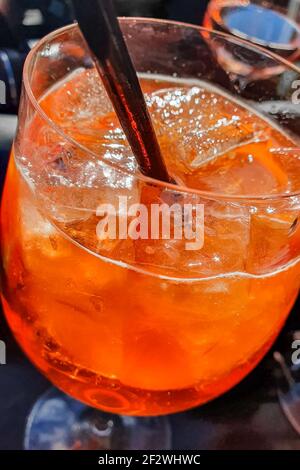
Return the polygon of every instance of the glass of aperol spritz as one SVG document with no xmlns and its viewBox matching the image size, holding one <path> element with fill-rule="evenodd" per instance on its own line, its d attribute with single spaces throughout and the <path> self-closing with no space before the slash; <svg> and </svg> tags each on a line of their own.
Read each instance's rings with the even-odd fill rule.
<svg viewBox="0 0 300 470">
<path fill-rule="evenodd" d="M 30 360 L 63 392 L 51 391 L 37 402 L 28 421 L 25 446 L 32 449 L 77 448 L 166 448 L 170 446 L 169 428 L 165 419 L 155 417 L 194 407 L 214 398 L 232 387 L 254 368 L 275 340 L 298 294 L 300 267 L 300 160 L 299 156 L 300 118 L 293 85 L 300 77 L 297 67 L 242 40 L 194 26 L 148 19 L 121 19 L 121 25 L 144 92 L 159 142 L 168 168 L 178 185 L 165 184 L 141 175 L 77 26 L 73 25 L 50 34 L 34 48 L 27 58 L 18 127 L 7 174 L 1 213 L 3 270 L 2 297 L 5 314 L 12 331 Z M 99 204 L 114 204 L 121 195 L 130 205 L 142 202 L 145 206 L 168 201 L 202 206 L 204 210 L 204 242 L 200 249 L 187 250 L 184 239 L 128 237 L 109 239 L 99 233 Z M 131 216 L 119 210 L 117 218 Z"/>
</svg>

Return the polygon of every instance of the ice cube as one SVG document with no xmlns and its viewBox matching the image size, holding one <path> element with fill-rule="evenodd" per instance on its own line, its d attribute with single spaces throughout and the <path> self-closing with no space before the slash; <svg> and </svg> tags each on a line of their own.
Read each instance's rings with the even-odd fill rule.
<svg viewBox="0 0 300 470">
<path fill-rule="evenodd" d="M 286 176 L 287 182 L 285 192 L 290 194 L 294 192 L 298 192 L 300 187 L 300 150 L 297 148 L 284 148 L 276 147 L 274 148 L 270 148 L 270 153 L 272 157 L 283 169 Z"/>
<path fill-rule="evenodd" d="M 255 274 L 267 273 L 279 268 L 291 262 L 299 254 L 300 240 L 300 227 L 299 220 L 300 212 L 298 207 L 287 207 L 283 208 L 276 202 L 272 205 L 268 205 L 259 208 L 256 212 L 251 215 L 250 228 L 250 236 L 246 268 L 248 272 Z"/>
<path fill-rule="evenodd" d="M 167 239 L 160 238 L 158 239 L 136 240 L 134 244 L 135 249 L 136 263 L 141 266 L 159 273 L 181 278 L 186 277 L 214 276 L 219 274 L 240 271 L 244 271 L 249 240 L 249 222 L 250 218 L 248 208 L 242 205 L 226 202 L 211 201 L 194 194 L 180 193 L 175 200 L 180 204 L 202 205 L 204 212 L 204 244 L 193 250 L 187 249 L 187 241 L 183 233 L 182 239 L 171 238 Z M 144 187 L 140 197 L 144 204 L 160 203 L 166 199 L 164 192 L 156 188 Z M 172 219 L 171 224 L 175 225 L 176 220 Z M 173 197 L 177 194 L 173 192 Z"/>
<path fill-rule="evenodd" d="M 194 86 L 190 88 L 185 87 L 159 91 L 148 97 L 148 104 L 154 124 L 160 139 L 166 134 L 170 142 L 176 142 L 177 149 L 176 156 L 189 172 L 194 171 L 204 164 L 221 156 L 240 146 L 265 139 L 263 132 L 267 126 L 261 121 L 257 121 L 255 125 L 251 121 L 249 112 L 234 102 L 221 95 L 198 86 Z"/>
<path fill-rule="evenodd" d="M 79 69 L 69 76 L 62 86 L 53 93 L 48 94 L 43 100 L 41 104 L 46 111 L 50 119 L 62 126 L 65 132 L 69 132 L 73 125 L 80 127 L 80 124 L 84 124 L 91 121 L 95 116 L 106 115 L 112 111 L 112 106 L 95 68 L 86 70 Z"/>
<path fill-rule="evenodd" d="M 135 171 L 137 168 L 136 162 L 117 117 L 113 110 L 112 105 L 100 80 L 96 69 L 84 70 L 79 69 L 74 77 L 68 77 L 68 79 L 59 90 L 43 99 L 41 105 L 47 114 L 63 131 L 67 135 L 94 153 L 85 156 L 92 160 L 96 160 L 100 157 L 113 163 L 117 163 L 121 168 L 125 166 L 127 170 Z M 59 142 L 60 136 L 56 135 L 56 141 Z"/>
</svg>

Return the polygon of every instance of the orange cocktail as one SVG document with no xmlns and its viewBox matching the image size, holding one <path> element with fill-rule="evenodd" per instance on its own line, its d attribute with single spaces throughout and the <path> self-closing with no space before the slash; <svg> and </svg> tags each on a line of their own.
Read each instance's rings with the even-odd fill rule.
<svg viewBox="0 0 300 470">
<path fill-rule="evenodd" d="M 63 391 L 94 407 L 123 414 L 156 415 L 182 410 L 210 400 L 233 386 L 255 366 L 276 338 L 298 294 L 300 267 L 298 261 L 300 252 L 299 203 L 298 199 L 300 162 L 296 135 L 292 135 L 225 89 L 203 79 L 150 73 L 141 75 L 141 81 L 159 141 L 170 172 L 181 183 L 178 188 L 147 180 L 139 175 L 134 158 L 93 68 L 73 67 L 73 61 L 82 59 L 84 47 L 76 30 L 72 28 L 62 33 L 60 40 L 69 55 L 75 56 L 67 75 L 57 73 L 55 86 L 41 87 L 48 73 L 44 67 L 52 50 L 55 58 L 55 37 L 41 47 L 39 68 L 27 69 L 36 80 L 27 86 L 36 87 L 36 97 L 28 96 L 21 111 L 19 132 L 11 159 L 2 203 L 3 301 L 8 322 L 27 355 L 48 378 Z M 119 196 L 127 197 L 130 204 L 141 202 L 147 207 L 167 198 L 191 204 L 201 203 L 204 208 L 204 245 L 196 250 L 185 250 L 185 240 L 140 238 L 106 239 L 97 229 L 100 219 L 97 209 L 101 203 L 114 203 Z M 27 102 L 36 99 L 32 110 Z M 125 217 L 119 212 L 117 218 Z"/>
</svg>

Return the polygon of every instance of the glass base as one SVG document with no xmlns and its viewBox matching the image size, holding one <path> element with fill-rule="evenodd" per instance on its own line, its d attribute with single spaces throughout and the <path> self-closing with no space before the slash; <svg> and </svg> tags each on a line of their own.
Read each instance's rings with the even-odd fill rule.
<svg viewBox="0 0 300 470">
<path fill-rule="evenodd" d="M 147 418 L 139 418 L 127 416 L 120 416 L 107 413 L 88 407 L 53 388 L 43 395 L 34 405 L 27 422 L 25 434 L 24 449 L 29 450 L 169 450 L 171 446 L 171 431 L 167 417 Z"/>
</svg>

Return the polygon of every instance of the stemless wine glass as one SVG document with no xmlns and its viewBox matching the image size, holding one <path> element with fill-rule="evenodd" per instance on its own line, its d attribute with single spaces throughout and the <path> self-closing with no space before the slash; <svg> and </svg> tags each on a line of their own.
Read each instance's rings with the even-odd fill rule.
<svg viewBox="0 0 300 470">
<path fill-rule="evenodd" d="M 214 398 L 232 387 L 254 368 L 276 338 L 297 296 L 299 285 L 300 230 L 298 221 L 300 210 L 299 156 L 300 116 L 295 85 L 300 78 L 300 71 L 293 65 L 251 44 L 227 35 L 184 24 L 147 19 L 121 19 L 121 25 L 135 66 L 140 76 L 160 143 L 172 175 L 181 170 L 181 185 L 169 185 L 141 176 L 106 96 L 85 43 L 76 24 L 46 36 L 30 53 L 26 61 L 18 130 L 8 170 L 1 211 L 3 268 L 2 295 L 5 314 L 15 336 L 29 358 L 63 393 L 52 390 L 37 402 L 28 420 L 24 447 L 32 449 L 82 448 L 141 449 L 167 448 L 171 445 L 169 428 L 166 419 L 154 417 L 191 408 Z M 151 239 L 125 236 L 109 239 L 104 234 L 102 205 L 112 211 L 121 196 L 128 206 L 117 206 L 117 220 L 130 219 L 129 207 L 141 203 L 147 208 L 154 202 L 201 207 L 204 213 L 204 243 L 196 249 L 185 249 L 187 240 L 161 236 Z M 232 180 L 222 170 L 222 154 L 227 154 L 227 168 L 235 164 Z M 270 148 L 266 145 L 266 133 L 277 134 L 277 146 Z M 257 64 L 266 72 L 264 76 L 255 74 Z M 249 175 L 243 179 L 241 175 L 248 164 Z M 203 174 L 201 163 L 211 161 Z M 182 220 L 173 218 L 172 228 Z M 219 180 L 214 190 L 210 185 Z"/>
</svg>

